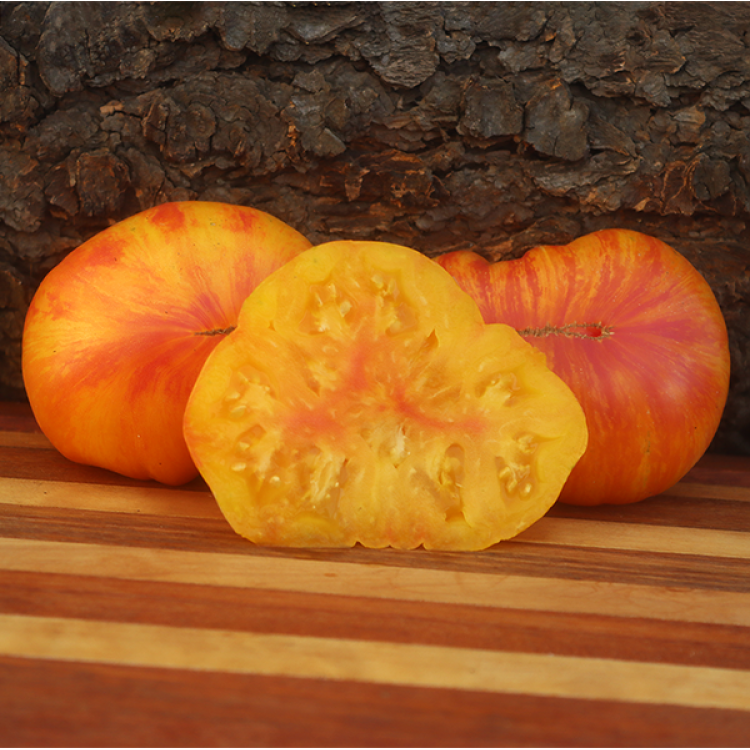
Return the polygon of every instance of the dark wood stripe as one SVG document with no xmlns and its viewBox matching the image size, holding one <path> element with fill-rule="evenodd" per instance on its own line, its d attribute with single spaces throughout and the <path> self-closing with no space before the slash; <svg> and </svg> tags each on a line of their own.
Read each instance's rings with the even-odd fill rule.
<svg viewBox="0 0 750 750">
<path fill-rule="evenodd" d="M 744 456 L 725 456 L 710 454 L 705 454 L 693 469 L 689 471 L 683 481 L 709 484 L 730 485 L 745 487 L 750 487 L 750 457 Z"/>
<path fill-rule="evenodd" d="M 744 746 L 750 733 L 750 714 L 736 711 L 627 704 L 618 702 L 534 697 L 429 688 L 412 688 L 319 680 L 29 660 L 0 656 L 0 733 L 6 745 L 27 746 L 514 746 L 638 746 L 643 744 L 665 746 Z"/>
<path fill-rule="evenodd" d="M 35 432 L 40 432 L 32 411 L 28 403 L 24 402 L 2 402 L 0 405 L 0 431 Z"/>
<path fill-rule="evenodd" d="M 711 499 L 705 498 L 672 497 L 665 495 L 647 499 L 637 504 L 588 507 L 557 503 L 548 512 L 549 517 L 562 518 L 573 518 L 633 524 L 651 524 L 655 525 L 735 531 L 750 531 L 750 502 Z"/>
<path fill-rule="evenodd" d="M 155 482 L 149 482 L 127 478 L 110 471 L 96 467 L 76 463 L 67 459 L 54 449 L 44 451 L 43 458 L 40 459 L 39 450 L 22 447 L 0 447 L 0 477 L 19 479 L 40 479 L 40 466 L 43 462 L 43 479 L 49 481 L 57 481 L 90 485 L 94 484 L 165 489 L 171 489 Z M 180 490 L 208 491 L 207 485 L 200 477 L 178 488 Z"/>
</svg>

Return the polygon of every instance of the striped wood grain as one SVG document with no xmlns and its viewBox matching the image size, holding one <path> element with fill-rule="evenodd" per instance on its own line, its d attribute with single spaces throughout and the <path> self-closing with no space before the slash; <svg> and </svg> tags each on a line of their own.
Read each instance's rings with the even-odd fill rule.
<svg viewBox="0 0 750 750">
<path fill-rule="evenodd" d="M 479 554 L 381 550 L 286 550 L 258 548 L 233 535 L 201 481 L 176 489 L 122 479 L 101 470 L 69 464 L 50 447 L 21 406 L 0 413 L 0 703 L 0 735 L 10 744 L 322 744 L 479 745 L 748 744 L 750 730 L 750 461 L 707 456 L 682 482 L 659 498 L 623 508 L 559 508 L 519 537 Z M 82 695 L 92 710 L 80 710 Z"/>
</svg>

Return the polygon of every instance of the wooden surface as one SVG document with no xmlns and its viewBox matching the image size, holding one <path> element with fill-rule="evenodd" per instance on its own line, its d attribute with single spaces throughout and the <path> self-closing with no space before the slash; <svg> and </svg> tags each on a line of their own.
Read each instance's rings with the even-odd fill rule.
<svg viewBox="0 0 750 750">
<path fill-rule="evenodd" d="M 750 459 L 707 457 L 672 491 L 634 506 L 590 509 L 559 506 L 522 536 L 481 553 L 432 553 L 364 550 L 309 551 L 258 548 L 232 533 L 201 481 L 176 489 L 122 479 L 105 471 L 70 464 L 50 447 L 23 406 L 0 405 L 0 744 L 5 745 L 168 745 L 235 746 L 532 745 L 745 746 L 750 744 Z"/>
</svg>

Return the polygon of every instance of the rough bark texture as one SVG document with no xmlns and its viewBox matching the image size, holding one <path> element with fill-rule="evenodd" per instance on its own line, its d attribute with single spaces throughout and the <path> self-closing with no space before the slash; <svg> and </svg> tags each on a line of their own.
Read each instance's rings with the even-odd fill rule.
<svg viewBox="0 0 750 750">
<path fill-rule="evenodd" d="M 369 3 L 38 3 L 0 5 L 0 397 L 23 397 L 19 344 L 26 305 L 42 276 L 71 249 L 111 223 L 162 201 L 185 199 L 218 200 L 255 206 L 286 220 L 315 242 L 338 238 L 371 238 L 411 245 L 431 256 L 458 248 L 472 248 L 493 259 L 516 257 L 538 243 L 562 243 L 602 227 L 630 227 L 658 236 L 686 255 L 705 274 L 720 301 L 730 330 L 733 372 L 729 406 L 714 448 L 750 454 L 750 256 L 746 223 L 750 202 L 750 3 L 512 3 L 373 2 Z"/>
</svg>

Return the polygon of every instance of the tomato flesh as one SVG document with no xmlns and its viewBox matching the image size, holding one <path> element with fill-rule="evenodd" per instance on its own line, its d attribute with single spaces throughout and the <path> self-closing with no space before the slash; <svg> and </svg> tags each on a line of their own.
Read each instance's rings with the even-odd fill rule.
<svg viewBox="0 0 750 750">
<path fill-rule="evenodd" d="M 294 546 L 350 546 L 358 542 L 369 547 L 480 549 L 520 532 L 547 512 L 586 445 L 587 433 L 583 413 L 571 391 L 545 365 L 543 356 L 507 325 L 484 325 L 478 308 L 441 267 L 414 250 L 384 243 L 333 242 L 308 250 L 274 273 L 251 294 L 240 313 L 237 329 L 211 353 L 191 395 L 185 417 L 185 437 L 192 455 L 233 529 L 257 543 Z"/>
</svg>

